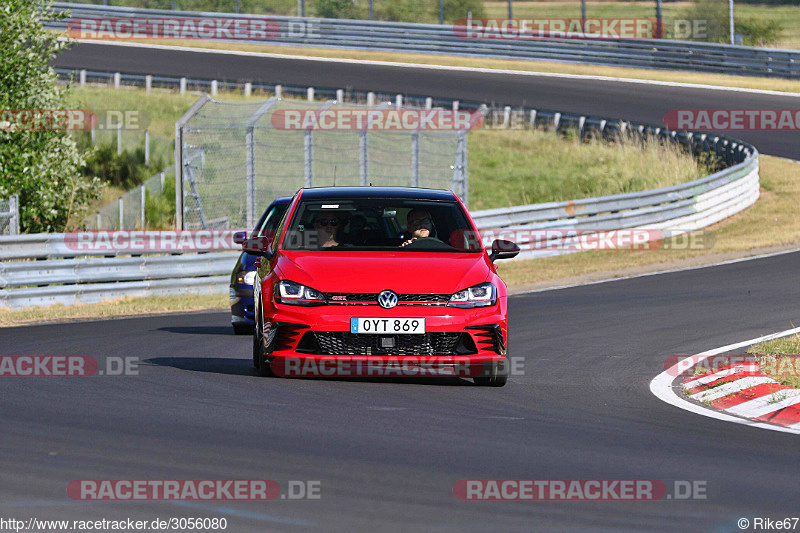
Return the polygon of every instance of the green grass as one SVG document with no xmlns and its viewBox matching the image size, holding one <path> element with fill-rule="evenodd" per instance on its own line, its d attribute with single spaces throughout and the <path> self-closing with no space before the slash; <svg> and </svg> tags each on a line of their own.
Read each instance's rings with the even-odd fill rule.
<svg viewBox="0 0 800 533">
<path fill-rule="evenodd" d="M 582 198 L 643 190 L 672 185 L 701 177 L 708 172 L 692 158 L 681 151 L 654 143 L 641 148 L 638 144 L 608 144 L 601 142 L 584 143 L 541 131 L 486 129 L 469 132 L 470 207 L 477 210 L 515 205 Z M 112 89 L 99 87 L 75 88 L 73 97 L 77 105 L 100 111 L 111 109 L 126 111 L 138 111 L 151 118 L 150 128 L 165 135 L 174 129 L 174 123 L 199 96 L 195 94 L 182 96 L 174 92 L 154 89 L 149 95 L 140 89 Z M 315 166 L 315 175 L 323 179 L 333 173 L 331 165 L 337 164 L 337 184 L 345 184 L 357 179 L 357 164 L 347 164 L 345 155 L 357 150 L 357 140 L 354 136 L 349 146 L 340 145 L 335 138 L 328 150 L 321 143 L 316 150 L 330 161 Z M 371 146 L 371 166 L 378 171 L 383 163 L 396 166 L 397 150 L 410 154 L 409 140 L 393 140 L 389 146 L 377 137 Z M 216 171 L 222 179 L 238 163 L 229 156 L 242 152 L 239 140 L 229 139 L 220 133 L 219 141 L 234 147 L 221 153 L 221 167 L 210 157 L 206 158 L 207 173 Z M 302 172 L 302 162 L 285 168 L 270 161 L 268 155 L 256 160 L 257 165 L 269 165 L 269 169 L 257 167 L 258 176 L 275 176 Z M 285 143 L 287 136 L 300 134 L 284 132 L 260 137 L 259 142 L 269 146 Z M 237 103 L 245 101 L 239 94 L 224 94 L 218 98 Z M 162 213 L 153 220 L 166 221 L 171 218 L 161 206 L 152 208 Z M 390 183 L 390 179 L 377 174 L 372 178 L 375 184 Z M 270 184 L 262 183 L 258 190 L 267 191 Z M 237 112 L 237 105 L 226 112 Z M 165 161 L 172 159 L 165 153 Z"/>
<path fill-rule="evenodd" d="M 787 337 L 776 339 L 755 345 L 748 349 L 748 353 L 759 355 L 757 359 L 762 372 L 782 384 L 796 388 L 800 388 L 800 334 Z"/>
</svg>

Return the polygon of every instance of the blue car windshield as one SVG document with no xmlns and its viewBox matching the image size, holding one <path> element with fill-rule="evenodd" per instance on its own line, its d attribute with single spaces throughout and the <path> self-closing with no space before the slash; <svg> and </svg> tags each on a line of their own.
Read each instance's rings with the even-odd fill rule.
<svg viewBox="0 0 800 533">
<path fill-rule="evenodd" d="M 479 235 L 473 229 L 466 214 L 457 202 L 384 198 L 360 198 L 351 200 L 347 199 L 317 200 L 301 201 L 294 213 L 283 241 L 283 248 L 287 250 L 371 250 L 455 252 L 479 252 L 483 249 Z"/>
</svg>

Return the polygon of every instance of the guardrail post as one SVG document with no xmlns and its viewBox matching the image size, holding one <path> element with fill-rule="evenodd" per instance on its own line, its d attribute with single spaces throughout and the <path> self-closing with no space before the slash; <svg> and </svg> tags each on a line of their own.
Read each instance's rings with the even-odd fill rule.
<svg viewBox="0 0 800 533">
<path fill-rule="evenodd" d="M 342 89 L 337 89 L 336 92 L 336 99 L 337 103 L 343 103 L 344 99 L 344 90 Z"/>
<path fill-rule="evenodd" d="M 145 145 L 144 160 L 145 166 L 149 166 L 149 158 L 150 154 L 149 141 L 149 130 L 145 129 L 144 136 L 145 134 Z"/>
<path fill-rule="evenodd" d="M 101 215 L 102 214 L 98 213 L 96 215 L 96 228 L 94 229 L 101 229 L 101 224 L 102 222 Z"/>
<path fill-rule="evenodd" d="M 396 95 L 395 105 L 398 109 L 402 108 L 403 104 L 403 97 L 401 94 L 397 94 L 399 95 Z"/>
<path fill-rule="evenodd" d="M 118 201 L 119 217 L 119 228 L 117 229 L 121 230 L 124 229 L 124 208 L 123 197 L 120 197 Z"/>
<path fill-rule="evenodd" d="M 414 131 L 411 137 L 412 159 L 412 176 L 411 187 L 420 187 L 420 154 L 419 149 L 420 131 Z"/>
<path fill-rule="evenodd" d="M 585 134 L 585 126 L 586 118 L 585 116 L 581 116 L 579 120 L 579 139 L 584 142 Z"/>
<path fill-rule="evenodd" d="M 282 98 L 282 85 L 279 84 L 275 86 L 275 97 L 280 98 Z"/>
<path fill-rule="evenodd" d="M 179 84 L 180 90 L 180 94 L 185 96 L 187 83 L 187 78 L 185 77 L 181 77 L 180 80 L 180 86 Z"/>
<path fill-rule="evenodd" d="M 359 131 L 359 161 L 360 181 L 360 185 L 365 186 L 369 186 L 369 165 L 368 144 L 367 129 Z"/>
<path fill-rule="evenodd" d="M 459 109 L 460 104 L 458 100 L 454 100 L 452 103 L 452 110 L 456 113 Z"/>
<path fill-rule="evenodd" d="M 375 104 L 375 93 L 373 92 L 368 92 L 367 95 L 367 105 L 370 106 L 374 106 Z"/>
<path fill-rule="evenodd" d="M 307 99 L 309 102 L 313 102 L 314 100 L 314 89 L 313 87 L 309 87 L 307 90 Z"/>
<path fill-rule="evenodd" d="M 506 106 L 504 107 L 503 118 L 503 127 L 507 130 L 510 126 L 511 120 L 511 108 L 510 106 Z"/>
<path fill-rule="evenodd" d="M 163 171 L 161 172 L 160 173 L 160 187 L 161 193 L 163 193 L 165 188 L 165 172 Z"/>
<path fill-rule="evenodd" d="M 432 110 L 433 100 L 431 97 L 427 97 L 425 100 L 425 109 L 428 110 Z"/>
<path fill-rule="evenodd" d="M 18 235 L 20 231 L 19 224 L 20 220 L 19 213 L 19 196 L 16 194 L 10 197 L 9 202 L 9 210 L 11 214 L 9 222 L 9 227 L 10 235 Z"/>
<path fill-rule="evenodd" d="M 115 89 L 119 89 L 121 82 L 121 73 L 117 72 L 113 74 L 113 81 L 114 87 Z"/>
<path fill-rule="evenodd" d="M 81 69 L 79 73 L 79 83 L 81 87 L 85 87 L 86 83 L 86 69 Z"/>
<path fill-rule="evenodd" d="M 554 131 L 557 133 L 559 129 L 561 117 L 561 113 L 557 112 L 555 113 L 554 114 Z"/>
<path fill-rule="evenodd" d="M 146 93 L 150 93 L 152 88 L 152 75 L 146 75 L 145 78 L 145 87 Z"/>
<path fill-rule="evenodd" d="M 533 109 L 531 110 L 530 111 L 530 115 L 529 124 L 531 129 L 534 130 L 536 129 L 536 124 L 537 110 Z"/>
<path fill-rule="evenodd" d="M 213 80 L 212 79 L 210 89 L 212 97 L 213 96 L 217 96 L 218 92 L 218 82 L 217 80 Z"/>
<path fill-rule="evenodd" d="M 244 85 L 244 97 L 247 98 L 251 97 L 252 93 L 252 83 L 247 81 Z"/>
<path fill-rule="evenodd" d="M 304 133 L 304 188 L 313 187 L 314 180 L 313 177 L 313 130 L 307 129 Z"/>
</svg>

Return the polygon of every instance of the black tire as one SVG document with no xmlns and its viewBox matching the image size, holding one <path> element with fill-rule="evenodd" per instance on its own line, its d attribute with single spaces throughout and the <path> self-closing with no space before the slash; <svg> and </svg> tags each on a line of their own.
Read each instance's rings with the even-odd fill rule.
<svg viewBox="0 0 800 533">
<path fill-rule="evenodd" d="M 260 312 L 256 313 L 255 325 L 253 335 L 253 363 L 256 369 L 258 370 L 261 377 L 274 377 L 274 374 L 269 363 L 266 358 L 267 350 L 265 349 L 263 335 L 263 329 L 260 322 Z"/>
<path fill-rule="evenodd" d="M 482 376 L 477 376 L 473 378 L 476 385 L 481 386 L 502 387 L 506 385 L 509 374 L 509 363 L 507 355 L 502 362 L 490 364 Z"/>
<path fill-rule="evenodd" d="M 249 335 L 254 333 L 254 327 L 250 325 L 246 324 L 232 324 L 233 330 L 235 335 Z"/>
</svg>

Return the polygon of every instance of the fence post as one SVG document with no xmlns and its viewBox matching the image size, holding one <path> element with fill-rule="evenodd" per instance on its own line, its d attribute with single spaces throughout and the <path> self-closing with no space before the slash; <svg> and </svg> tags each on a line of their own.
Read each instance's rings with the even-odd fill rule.
<svg viewBox="0 0 800 533">
<path fill-rule="evenodd" d="M 20 231 L 19 216 L 19 196 L 15 194 L 10 197 L 9 202 L 9 208 L 11 215 L 9 222 L 9 227 L 10 235 L 18 235 Z"/>
<path fill-rule="evenodd" d="M 313 177 L 313 130 L 307 129 L 304 133 L 304 188 L 313 187 L 314 180 Z"/>
<path fill-rule="evenodd" d="M 144 183 L 141 186 L 141 229 L 144 230 L 145 228 L 145 213 L 146 193 L 146 189 Z"/>
<path fill-rule="evenodd" d="M 145 78 L 145 85 L 146 93 L 150 93 L 152 88 L 152 75 L 146 75 Z"/>
<path fill-rule="evenodd" d="M 90 129 L 90 134 L 91 142 L 92 146 L 94 146 L 96 141 L 96 131 L 94 121 L 92 122 L 92 126 Z"/>
<path fill-rule="evenodd" d="M 98 212 L 96 215 L 96 228 L 94 229 L 101 229 L 101 220 L 102 222 L 101 214 Z"/>
<path fill-rule="evenodd" d="M 359 161 L 360 181 L 360 185 L 365 186 L 369 186 L 369 165 L 368 144 L 367 129 L 359 131 Z"/>
<path fill-rule="evenodd" d="M 117 154 L 120 155 L 122 151 L 122 143 L 121 136 L 122 126 L 122 122 L 118 122 L 117 125 Z"/>
<path fill-rule="evenodd" d="M 246 145 L 246 152 L 245 156 L 246 160 L 246 217 L 247 228 L 251 229 L 255 227 L 255 141 L 254 137 L 255 128 L 251 126 L 247 128 L 245 137 Z"/>
<path fill-rule="evenodd" d="M 124 219 L 123 215 L 124 211 L 123 197 L 120 197 L 118 202 L 119 214 L 119 228 L 117 229 L 121 230 L 124 229 Z"/>
<path fill-rule="evenodd" d="M 145 145 L 144 160 L 145 166 L 149 166 L 149 158 L 150 154 L 149 143 L 149 130 L 145 129 Z"/>
<path fill-rule="evenodd" d="M 468 183 L 467 150 L 467 135 L 466 131 L 459 131 L 458 136 L 456 162 L 453 175 L 452 188 L 463 202 L 466 207 L 468 207 Z"/>
<path fill-rule="evenodd" d="M 161 172 L 160 173 L 160 189 L 162 194 L 163 194 L 165 187 L 165 172 L 163 171 Z"/>
<path fill-rule="evenodd" d="M 412 151 L 412 178 L 411 187 L 420 187 L 420 154 L 419 149 L 420 131 L 414 131 L 411 138 L 412 144 L 411 143 Z"/>
</svg>

